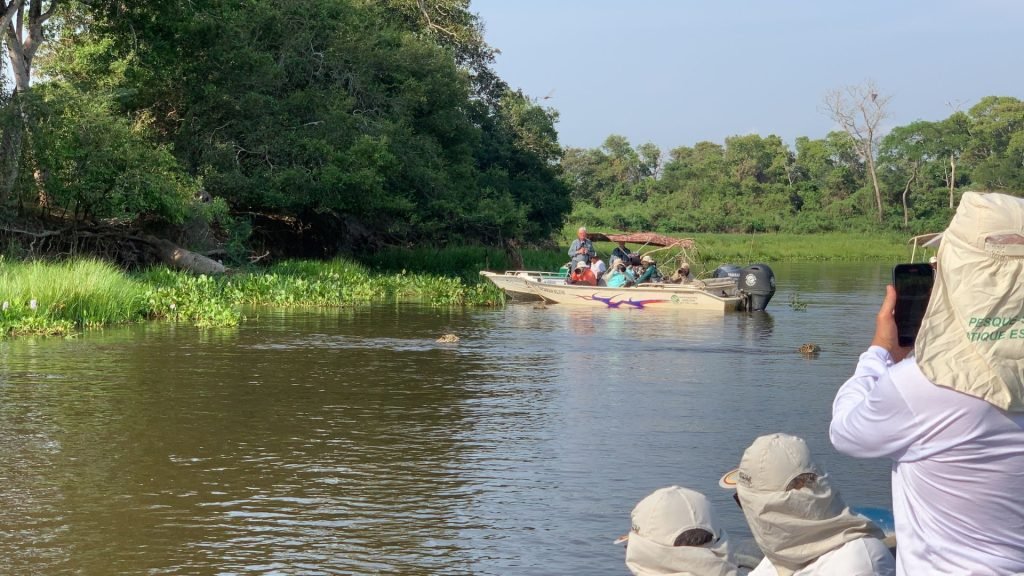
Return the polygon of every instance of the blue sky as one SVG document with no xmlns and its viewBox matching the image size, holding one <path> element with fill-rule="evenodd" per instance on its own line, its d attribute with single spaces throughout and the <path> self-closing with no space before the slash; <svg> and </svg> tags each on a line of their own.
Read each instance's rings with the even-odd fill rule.
<svg viewBox="0 0 1024 576">
<path fill-rule="evenodd" d="M 835 126 L 821 110 L 826 91 L 873 79 L 883 94 L 891 95 L 889 126 L 903 125 L 918 119 L 935 120 L 947 117 L 954 107 L 968 108 L 986 95 L 1024 96 L 1024 3 L 1011 0 L 806 1 L 760 0 L 473 0 L 470 9 L 483 19 L 488 43 L 501 51 L 494 66 L 502 78 L 534 97 L 560 111 L 559 134 L 563 146 L 596 147 L 611 133 L 625 135 L 633 145 L 651 141 L 666 150 L 704 140 L 720 142 L 732 134 L 777 134 L 790 144 L 799 135 L 821 138 Z"/>
</svg>

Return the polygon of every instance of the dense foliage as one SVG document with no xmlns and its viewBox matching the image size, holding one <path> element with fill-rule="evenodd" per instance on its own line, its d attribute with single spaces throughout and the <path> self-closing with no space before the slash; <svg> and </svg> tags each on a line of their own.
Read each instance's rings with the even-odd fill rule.
<svg viewBox="0 0 1024 576">
<path fill-rule="evenodd" d="M 938 122 L 917 121 L 862 140 L 838 131 L 819 139 L 800 137 L 791 146 L 776 136 L 743 135 L 663 151 L 651 143 L 637 146 L 614 134 L 596 149 L 560 148 L 555 127 L 558 114 L 511 88 L 490 68 L 496 51 L 484 42 L 482 25 L 465 0 L 22 0 L 16 0 L 28 34 L 2 37 L 11 61 L 0 74 L 0 220 L 28 212 L 75 223 L 115 222 L 166 235 L 195 249 L 241 259 L 250 254 L 331 256 L 341 251 L 364 255 L 367 247 L 472 244 L 503 247 L 546 242 L 572 216 L 569 226 L 675 232 L 729 232 L 926 231 L 944 226 L 964 189 L 1024 191 L 1024 102 L 1012 97 L 989 97 Z M 871 86 L 858 92 L 881 120 L 887 100 Z"/>
<path fill-rule="evenodd" d="M 42 202 L 51 210 L 86 218 L 158 218 L 175 224 L 189 215 L 189 205 L 212 200 L 226 204 L 239 230 L 281 228 L 324 255 L 355 244 L 470 241 L 498 244 L 505 239 L 546 236 L 559 227 L 569 206 L 568 191 L 557 177 L 560 149 L 554 127 L 557 115 L 504 84 L 489 68 L 494 53 L 482 40 L 481 25 L 468 10 L 468 0 L 371 2 L 367 0 L 186 0 L 125 2 L 94 0 L 67 5 L 50 24 L 55 29 L 42 62 L 45 80 L 20 97 L 26 107 L 7 106 L 7 123 L 26 121 L 31 143 L 24 151 L 18 189 L 21 203 Z M 228 221 L 224 209 L 210 212 Z"/>
<path fill-rule="evenodd" d="M 942 229 L 947 224 L 963 190 L 974 189 L 1016 193 L 1024 190 L 1024 102 L 1013 97 L 987 97 L 965 112 L 956 112 L 945 120 L 934 122 L 919 121 L 892 129 L 879 143 L 876 153 L 884 207 L 884 221 L 878 224 L 874 214 L 874 200 L 865 165 L 848 134 L 834 131 L 822 139 L 797 138 L 794 151 L 777 136 L 744 135 L 727 138 L 723 144 L 705 142 L 673 149 L 665 161 L 656 145 L 644 144 L 634 147 L 622 136 L 612 135 L 597 149 L 566 149 L 563 159 L 564 178 L 573 191 L 574 210 L 570 220 L 600 228 L 719 232 L 811 232 L 888 229 L 920 232 Z"/>
</svg>

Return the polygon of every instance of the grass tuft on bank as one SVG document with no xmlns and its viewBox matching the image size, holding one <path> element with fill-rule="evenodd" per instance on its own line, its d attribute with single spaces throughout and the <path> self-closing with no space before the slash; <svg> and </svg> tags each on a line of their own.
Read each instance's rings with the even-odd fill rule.
<svg viewBox="0 0 1024 576">
<path fill-rule="evenodd" d="M 53 263 L 47 262 L 12 262 L 0 260 L 0 335 L 34 334 L 68 334 L 76 328 L 121 324 L 140 320 L 146 316 L 146 285 L 128 277 L 115 267 L 107 263 L 94 260 L 79 260 Z"/>
</svg>

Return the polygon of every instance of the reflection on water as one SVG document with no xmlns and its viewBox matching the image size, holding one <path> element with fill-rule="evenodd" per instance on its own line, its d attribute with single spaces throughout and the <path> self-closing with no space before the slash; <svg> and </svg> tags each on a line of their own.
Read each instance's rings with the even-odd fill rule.
<svg viewBox="0 0 1024 576">
<path fill-rule="evenodd" d="M 237 329 L 207 331 L 157 324 L 85 334 L 78 338 L 0 341 L 0 563 L 5 573 L 551 574 L 556 573 L 623 574 L 622 550 L 610 542 L 627 528 L 633 504 L 657 486 L 678 483 L 709 493 L 730 532 L 746 534 L 742 516 L 716 482 L 756 435 L 781 430 L 804 436 L 851 503 L 888 506 L 888 465 L 879 461 L 855 461 L 836 454 L 827 443 L 830 400 L 868 341 L 888 265 L 778 265 L 779 291 L 768 314 L 687 314 L 511 305 L 499 310 L 441 311 L 410 306 L 304 312 L 252 311 L 249 322 Z M 804 341 L 821 345 L 823 354 L 810 360 L 796 353 Z M 803 313 L 786 306 L 793 291 L 809 306 Z M 452 332 L 462 337 L 458 345 L 435 343 L 437 335 Z"/>
</svg>

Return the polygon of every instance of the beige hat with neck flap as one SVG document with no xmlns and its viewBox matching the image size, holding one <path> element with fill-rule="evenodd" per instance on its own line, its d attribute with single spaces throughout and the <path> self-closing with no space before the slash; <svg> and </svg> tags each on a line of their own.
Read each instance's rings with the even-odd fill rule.
<svg viewBox="0 0 1024 576">
<path fill-rule="evenodd" d="M 938 256 L 935 283 L 915 346 L 916 362 L 930 382 L 985 400 L 1003 410 L 1024 412 L 1024 199 L 1001 194 L 965 192 L 952 222 L 943 234 Z"/>
</svg>

